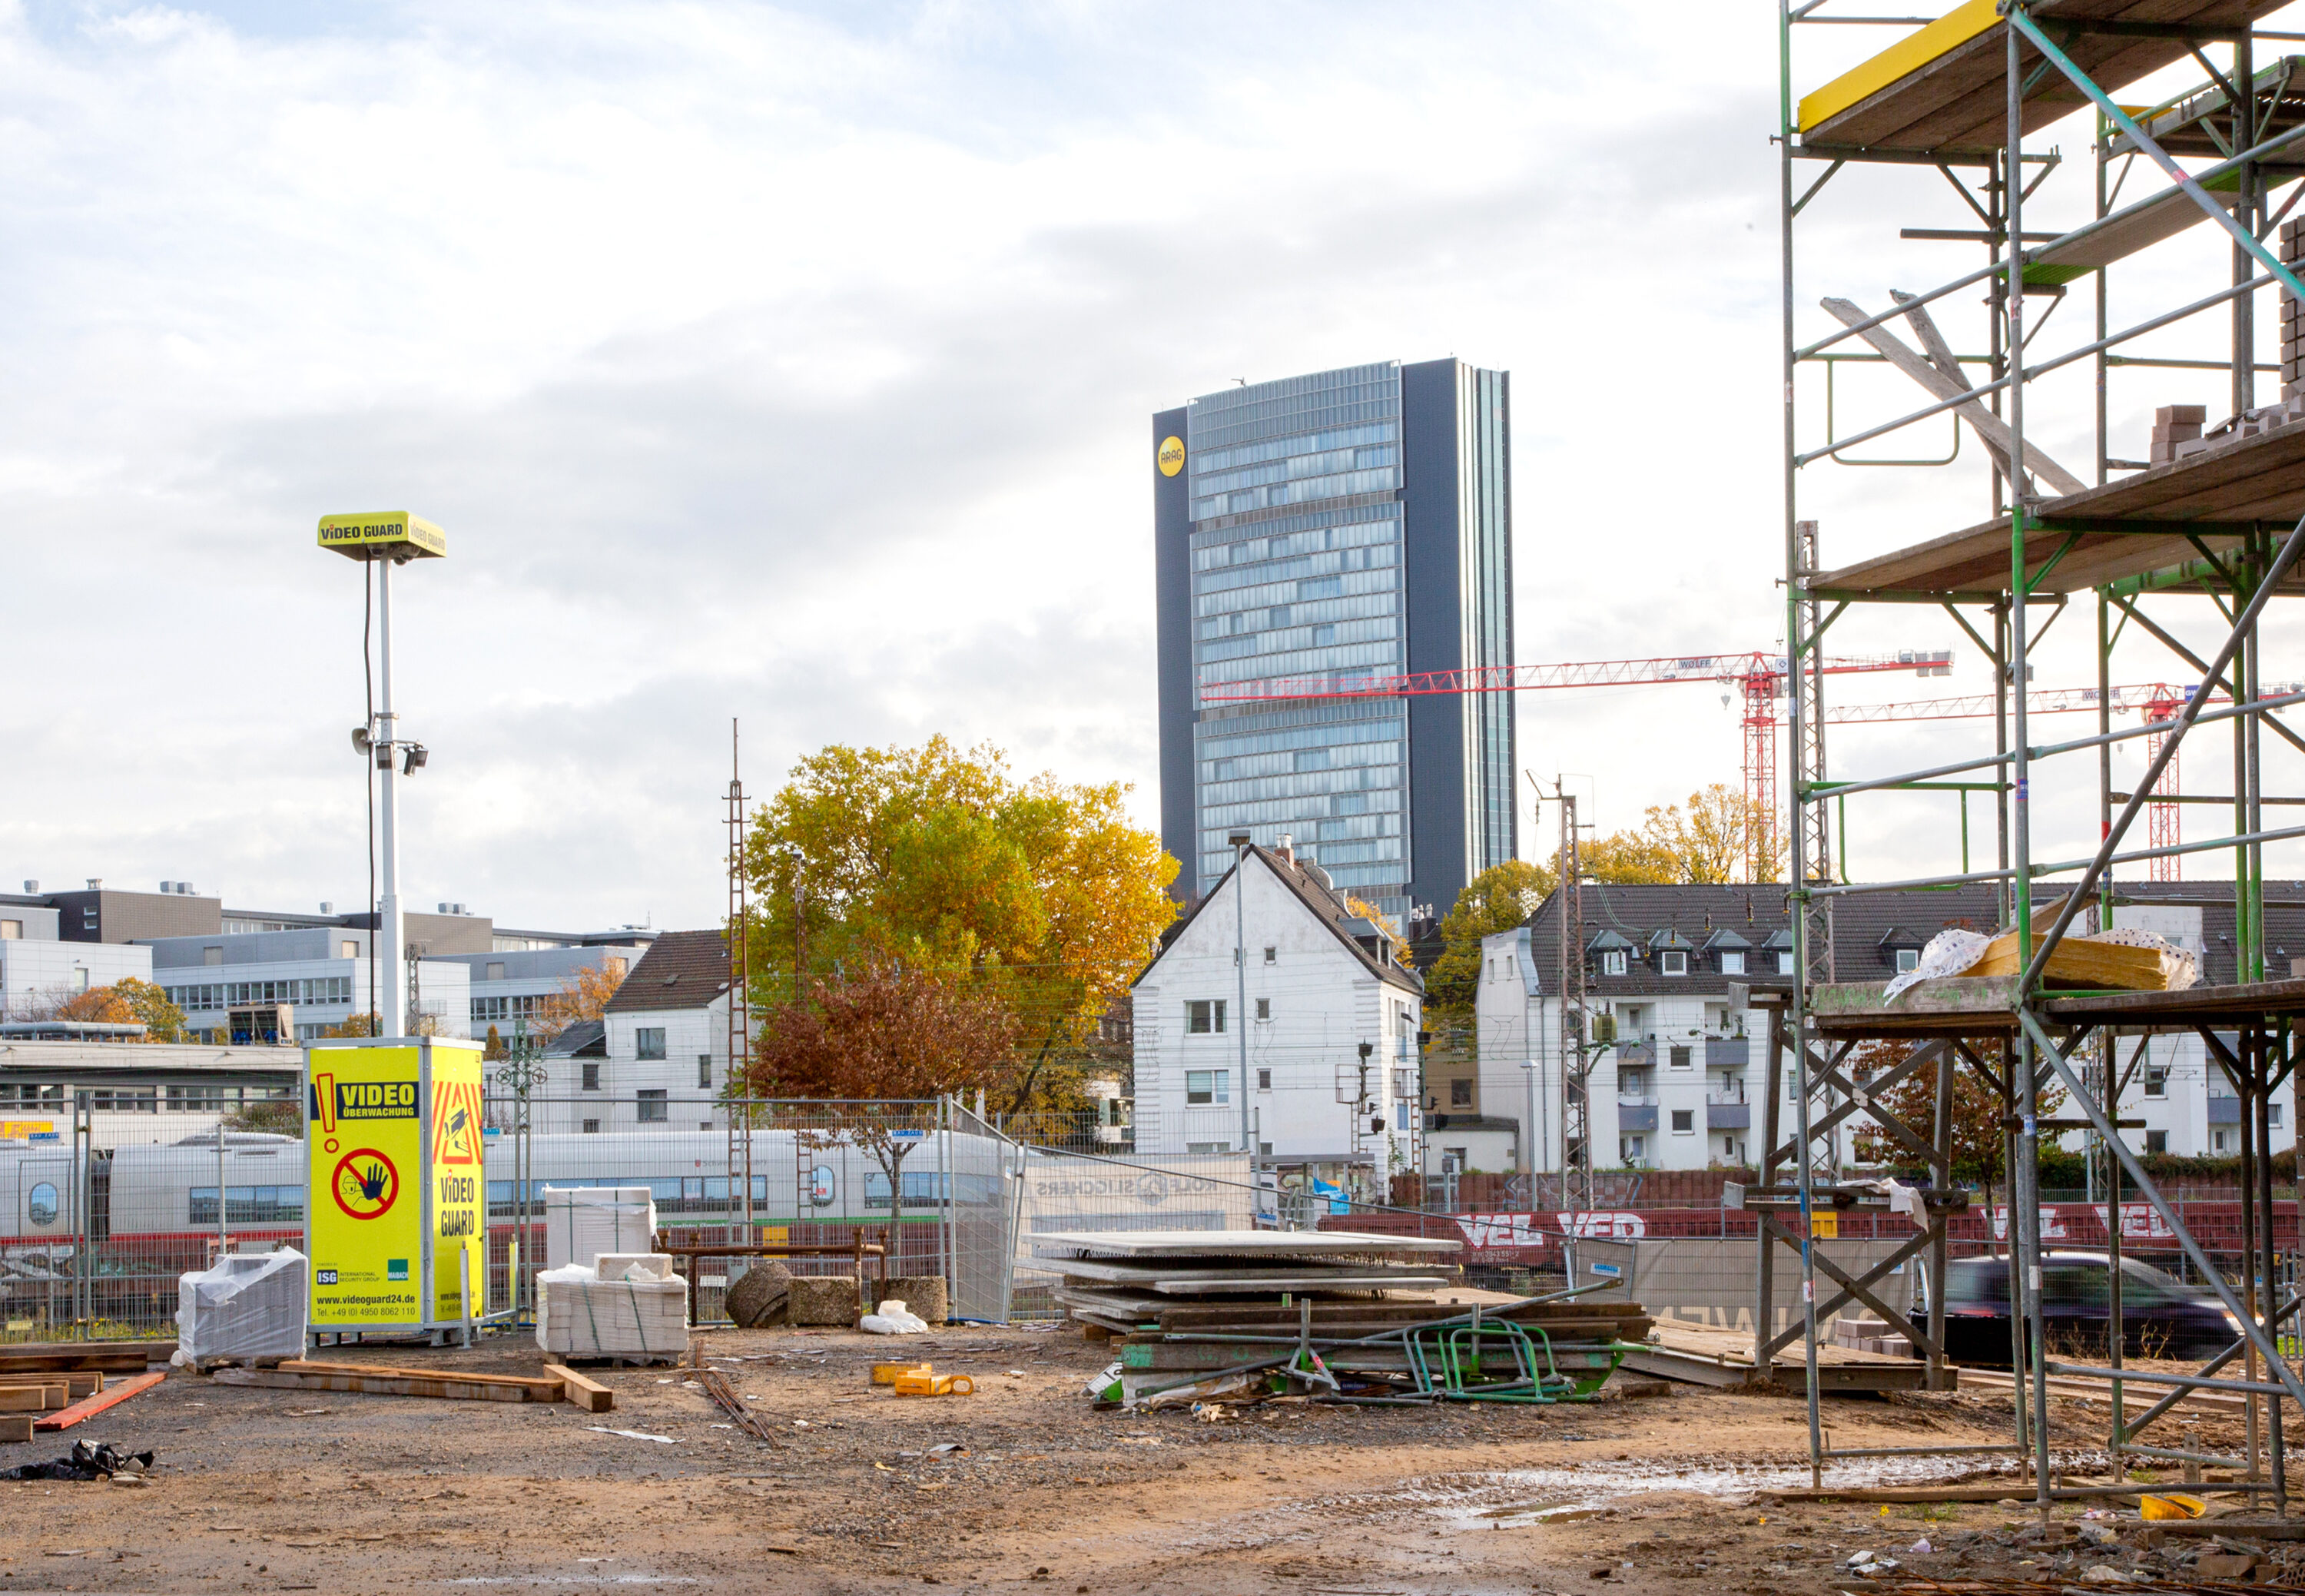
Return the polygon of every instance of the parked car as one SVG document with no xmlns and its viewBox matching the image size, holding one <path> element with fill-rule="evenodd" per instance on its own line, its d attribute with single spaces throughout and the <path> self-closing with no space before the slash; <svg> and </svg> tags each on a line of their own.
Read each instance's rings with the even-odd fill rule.
<svg viewBox="0 0 2305 1596">
<path fill-rule="evenodd" d="M 2206 1286 L 2190 1285 L 2138 1259 L 2122 1259 L 2122 1339 L 2124 1356 L 2200 1359 L 2223 1350 L 2242 1335 L 2240 1323 Z M 2008 1258 L 1958 1258 L 1947 1263 L 1944 1302 L 1946 1354 L 1954 1361 L 2007 1367 L 2012 1354 L 2011 1301 Z M 2043 1314 L 2050 1356 L 2103 1357 L 2108 1350 L 2110 1261 L 2105 1254 L 2060 1251 L 2044 1254 L 2041 1260 Z"/>
</svg>

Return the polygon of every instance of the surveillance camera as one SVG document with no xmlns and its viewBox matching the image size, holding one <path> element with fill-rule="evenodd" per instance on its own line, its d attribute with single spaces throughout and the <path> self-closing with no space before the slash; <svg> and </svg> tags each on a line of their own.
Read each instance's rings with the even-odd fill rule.
<svg viewBox="0 0 2305 1596">
<path fill-rule="evenodd" d="M 429 757 L 429 750 L 421 744 L 412 744 L 405 747 L 402 770 L 403 775 L 413 775 L 415 771 L 425 766 Z"/>
</svg>

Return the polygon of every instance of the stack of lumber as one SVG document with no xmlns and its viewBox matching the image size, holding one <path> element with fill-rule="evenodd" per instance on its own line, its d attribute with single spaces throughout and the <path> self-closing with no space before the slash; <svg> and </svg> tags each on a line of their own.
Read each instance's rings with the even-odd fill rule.
<svg viewBox="0 0 2305 1596">
<path fill-rule="evenodd" d="M 163 1376 L 145 1373 L 149 1362 L 166 1362 L 176 1344 L 166 1342 L 117 1342 L 114 1343 L 20 1344 L 0 1347 L 0 1442 L 29 1442 L 36 1432 L 66 1429 L 158 1383 Z"/>
<path fill-rule="evenodd" d="M 1340 1232 L 1151 1231 L 1052 1233 L 1034 1238 L 1034 1255 L 1063 1276 L 1054 1297 L 1076 1321 L 1123 1334 L 1156 1322 L 1168 1311 L 1190 1306 L 1225 1311 L 1286 1309 L 1293 1326 L 1297 1300 L 1310 1300 L 1318 1310 L 1339 1303 L 1381 1304 L 1394 1293 L 1427 1292 L 1454 1284 L 1459 1271 L 1444 1259 L 1462 1247 L 1458 1241 Z"/>
<path fill-rule="evenodd" d="M 568 1402 L 591 1412 L 605 1412 L 614 1407 L 610 1390 L 562 1366 L 548 1364 L 540 1377 L 501 1375 L 405 1365 L 369 1365 L 293 1360 L 271 1369 L 224 1369 L 209 1377 L 217 1384 L 307 1391 L 509 1402 Z"/>
</svg>

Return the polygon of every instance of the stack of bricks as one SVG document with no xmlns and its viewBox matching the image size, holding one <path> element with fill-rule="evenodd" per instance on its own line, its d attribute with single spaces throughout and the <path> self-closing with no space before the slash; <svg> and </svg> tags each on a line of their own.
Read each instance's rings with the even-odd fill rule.
<svg viewBox="0 0 2305 1596">
<path fill-rule="evenodd" d="M 2305 391 L 2305 309 L 2285 288 L 2280 291 L 2282 398 L 2285 401 Z M 2305 262 L 2305 226 L 2294 220 L 2283 223 L 2279 232 L 2280 260 L 2293 269 Z"/>
<path fill-rule="evenodd" d="M 2206 419 L 2206 406 L 2199 405 L 2176 405 L 2157 408 L 2151 437 L 2148 463 L 2155 465 L 2170 463 L 2179 456 L 2178 445 L 2200 440 Z"/>
</svg>

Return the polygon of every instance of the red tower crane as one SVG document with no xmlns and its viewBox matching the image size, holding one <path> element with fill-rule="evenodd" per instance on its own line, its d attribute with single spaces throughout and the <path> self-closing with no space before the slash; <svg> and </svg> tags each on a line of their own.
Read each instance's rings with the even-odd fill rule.
<svg viewBox="0 0 2305 1596">
<path fill-rule="evenodd" d="M 1747 838 L 1747 869 L 1756 877 L 1775 855 L 1778 724 L 1777 702 L 1785 693 L 1788 668 L 1784 654 L 1755 652 L 1621 661 L 1489 667 L 1401 675 L 1339 674 L 1204 684 L 1200 701 L 1209 704 L 1487 693 L 1682 682 L 1714 682 L 1735 687 L 1743 698 L 1743 785 L 1749 814 L 1760 818 Z M 1825 675 L 1910 670 L 1923 677 L 1950 675 L 1950 652 L 1908 651 L 1894 654 L 1826 658 L 1821 668 Z"/>
</svg>

